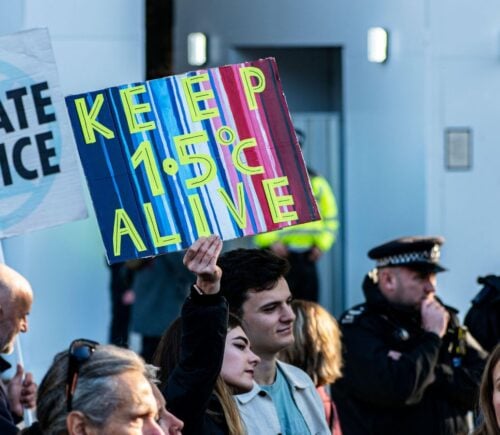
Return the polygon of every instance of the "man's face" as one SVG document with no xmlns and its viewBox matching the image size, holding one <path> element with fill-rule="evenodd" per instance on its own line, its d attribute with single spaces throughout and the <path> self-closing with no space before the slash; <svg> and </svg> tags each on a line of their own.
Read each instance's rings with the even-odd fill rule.
<svg viewBox="0 0 500 435">
<path fill-rule="evenodd" d="M 291 307 L 292 296 L 285 278 L 280 278 L 275 286 L 270 290 L 265 290 L 257 292 L 250 290 L 242 307 L 242 318 L 244 327 L 250 341 L 252 349 L 257 355 L 261 357 L 266 355 L 273 356 L 286 347 L 293 343 L 294 339 L 293 334 L 293 323 L 295 319 L 295 315 Z"/>
<path fill-rule="evenodd" d="M 180 434 L 184 426 L 184 423 L 166 409 L 166 401 L 163 395 L 156 384 L 151 384 L 152 390 L 156 400 L 158 408 L 158 423 L 164 433 L 169 435 Z"/>
<path fill-rule="evenodd" d="M 157 403 L 150 384 L 141 372 L 134 371 L 130 371 L 118 375 L 117 379 L 120 391 L 120 395 L 123 399 L 121 406 L 117 409 L 108 417 L 107 422 L 103 427 L 86 427 L 86 433 L 89 435 L 164 435 L 165 433 L 160 427 L 157 421 L 159 417 Z"/>
<path fill-rule="evenodd" d="M 13 350 L 16 337 L 20 332 L 27 332 L 28 328 L 28 321 L 27 317 L 30 312 L 33 298 L 31 289 L 26 288 L 22 289 L 18 289 L 12 292 L 11 297 L 2 297 L 0 300 L 0 353 L 10 354 Z"/>
<path fill-rule="evenodd" d="M 401 306 L 410 307 L 420 310 L 420 306 L 425 299 L 435 297 L 436 285 L 436 274 L 427 272 L 419 271 L 404 267 L 393 267 L 385 270 L 392 275 L 391 287 L 389 292 L 383 292 L 390 302 Z"/>
</svg>

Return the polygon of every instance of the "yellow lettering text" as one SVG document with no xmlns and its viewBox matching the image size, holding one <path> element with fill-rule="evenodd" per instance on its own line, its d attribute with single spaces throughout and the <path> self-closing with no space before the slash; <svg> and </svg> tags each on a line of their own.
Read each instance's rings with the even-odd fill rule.
<svg viewBox="0 0 500 435">
<path fill-rule="evenodd" d="M 179 234 L 174 234 L 162 236 L 159 231 L 156 218 L 152 204 L 148 202 L 143 204 L 144 211 L 146 216 L 147 223 L 149 228 L 153 243 L 155 247 L 160 247 L 167 246 L 173 244 L 177 244 L 181 242 L 181 238 Z"/>
<path fill-rule="evenodd" d="M 84 138 L 86 144 L 96 143 L 96 138 L 94 130 L 98 132 L 108 139 L 114 138 L 114 132 L 96 120 L 99 113 L 104 102 L 104 97 L 102 94 L 98 94 L 95 98 L 94 102 L 89 112 L 84 98 L 79 98 L 74 100 L 76 109 Z"/>
<path fill-rule="evenodd" d="M 247 224 L 246 215 L 246 207 L 244 195 L 244 187 L 242 182 L 237 183 L 237 188 L 238 200 L 239 208 L 236 207 L 231 198 L 226 191 L 222 188 L 218 188 L 217 191 L 226 205 L 229 211 L 241 230 L 242 229 L 246 228 Z"/>
<path fill-rule="evenodd" d="M 241 156 L 243 150 L 248 148 L 255 147 L 257 144 L 255 138 L 250 138 L 242 141 L 237 144 L 234 148 L 232 154 L 232 160 L 237 170 L 244 174 L 252 175 L 264 173 L 264 168 L 261 166 L 257 166 L 253 167 L 249 166 L 242 161 Z"/>
<path fill-rule="evenodd" d="M 206 236 L 210 236 L 210 231 L 206 216 L 199 196 L 198 194 L 188 195 L 188 198 L 193 215 L 195 221 L 195 225 L 198 233 L 198 237 Z"/>
<path fill-rule="evenodd" d="M 284 222 L 298 220 L 298 216 L 296 211 L 282 211 L 281 207 L 294 205 L 294 201 L 292 195 L 286 195 L 278 196 L 275 189 L 289 185 L 287 177 L 278 177 L 276 178 L 262 180 L 262 183 L 272 219 L 274 223 Z"/>
<path fill-rule="evenodd" d="M 186 184 L 187 188 L 199 188 L 213 180 L 217 174 L 217 167 L 215 162 L 211 155 L 203 153 L 188 153 L 188 146 L 208 142 L 208 136 L 205 130 L 181 135 L 175 136 L 174 141 L 181 165 L 198 164 L 204 168 L 203 174 L 186 180 Z"/>
<path fill-rule="evenodd" d="M 255 96 L 256 93 L 264 92 L 266 86 L 265 77 L 263 73 L 259 68 L 253 67 L 243 67 L 239 69 L 249 109 L 253 110 L 257 109 L 257 104 Z M 256 78 L 256 83 L 252 85 L 252 77 Z"/>
<path fill-rule="evenodd" d="M 144 251 L 147 249 L 136 228 L 127 213 L 124 209 L 115 209 L 115 215 L 113 231 L 113 250 L 115 256 L 121 256 L 121 242 L 123 236 L 128 235 L 131 239 L 135 247 L 139 251 Z"/>
<path fill-rule="evenodd" d="M 201 83 L 209 80 L 207 73 L 186 77 L 182 79 L 182 85 L 187 102 L 191 117 L 194 122 L 219 116 L 219 112 L 217 107 L 202 109 L 200 108 L 199 103 L 214 98 L 213 92 L 211 89 L 196 91 L 193 90 L 193 85 Z"/>
<path fill-rule="evenodd" d="M 137 118 L 138 114 L 150 112 L 151 108 L 149 103 L 144 103 L 138 104 L 134 102 L 134 96 L 140 94 L 145 93 L 146 91 L 145 85 L 141 85 L 120 89 L 120 95 L 123 107 L 130 133 L 136 133 L 156 129 L 155 121 L 139 122 Z"/>
</svg>

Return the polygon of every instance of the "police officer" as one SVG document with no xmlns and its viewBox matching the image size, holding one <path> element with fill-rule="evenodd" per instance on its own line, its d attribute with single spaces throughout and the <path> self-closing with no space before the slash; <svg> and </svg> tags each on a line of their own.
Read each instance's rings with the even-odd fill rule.
<svg viewBox="0 0 500 435">
<path fill-rule="evenodd" d="M 363 286 L 366 302 L 347 311 L 341 318 L 345 362 L 344 377 L 335 383 L 332 389 L 333 398 L 338 408 L 339 417 L 344 435 L 361 434 L 425 434 L 468 434 L 466 415 L 474 406 L 486 354 L 459 323 L 456 310 L 443 304 L 436 296 L 436 274 L 445 270 L 439 263 L 440 248 L 444 241 L 442 237 L 405 237 L 388 242 L 369 251 L 368 256 L 376 262 L 376 268 L 365 277 Z"/>
</svg>

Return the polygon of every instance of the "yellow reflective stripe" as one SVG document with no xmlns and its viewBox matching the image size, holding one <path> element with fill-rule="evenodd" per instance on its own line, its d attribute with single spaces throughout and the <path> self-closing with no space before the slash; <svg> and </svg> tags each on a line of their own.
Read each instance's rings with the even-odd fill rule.
<svg viewBox="0 0 500 435">
<path fill-rule="evenodd" d="M 322 218 L 321 220 L 284 228 L 278 231 L 258 235 L 254 237 L 254 243 L 259 247 L 267 247 L 279 241 L 286 245 L 291 249 L 306 250 L 316 246 L 323 251 L 329 250 L 335 241 L 339 226 L 339 222 L 337 218 L 338 212 L 337 204 L 333 193 L 326 179 L 319 176 L 311 177 L 312 190 L 318 204 L 318 208 Z"/>
<path fill-rule="evenodd" d="M 256 235 L 253 240 L 256 246 L 262 248 L 268 247 L 269 246 L 278 241 L 279 241 L 280 236 L 279 238 L 278 230 L 273 232 L 265 233 Z"/>
</svg>

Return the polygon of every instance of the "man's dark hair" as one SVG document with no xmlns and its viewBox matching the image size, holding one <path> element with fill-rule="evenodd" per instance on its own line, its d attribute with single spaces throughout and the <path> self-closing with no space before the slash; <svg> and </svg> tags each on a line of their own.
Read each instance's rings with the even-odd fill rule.
<svg viewBox="0 0 500 435">
<path fill-rule="evenodd" d="M 238 249 L 224 253 L 219 259 L 217 264 L 222 268 L 221 293 L 228 301 L 230 311 L 242 318 L 242 306 L 247 298 L 248 291 L 253 291 L 258 292 L 272 289 L 280 278 L 285 276 L 289 270 L 290 266 L 287 260 L 277 256 L 268 250 L 250 249 Z"/>
</svg>

